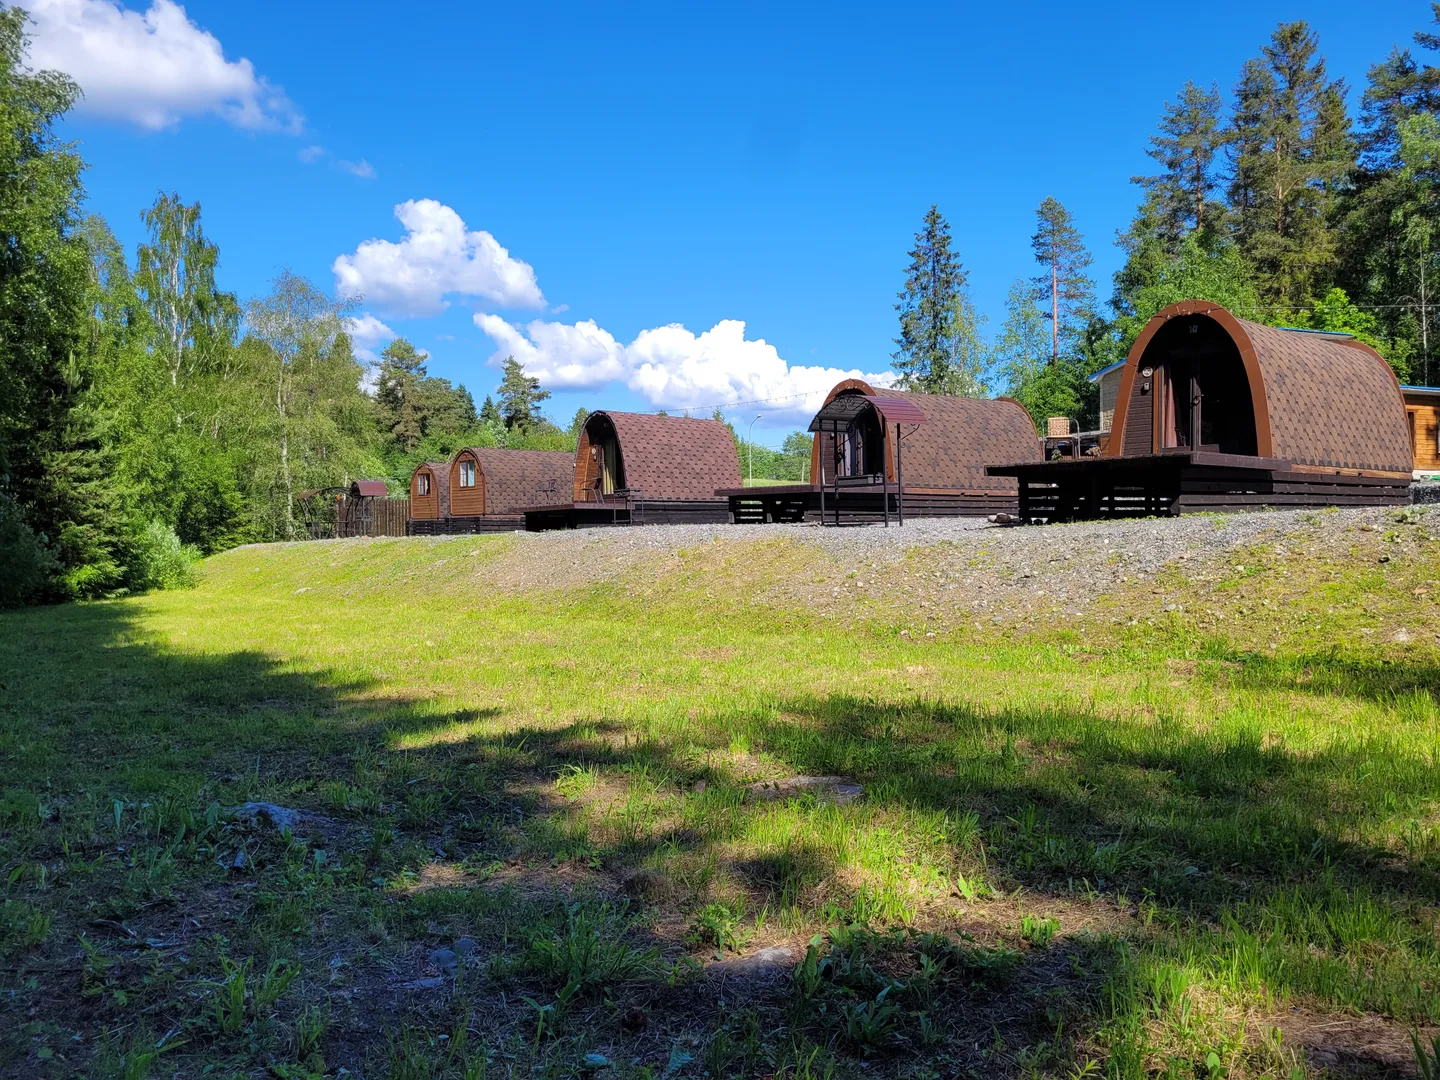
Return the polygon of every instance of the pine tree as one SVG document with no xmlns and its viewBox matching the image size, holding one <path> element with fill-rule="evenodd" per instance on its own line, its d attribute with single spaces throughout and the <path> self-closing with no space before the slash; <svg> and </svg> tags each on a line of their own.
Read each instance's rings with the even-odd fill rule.
<svg viewBox="0 0 1440 1080">
<path fill-rule="evenodd" d="M 1215 167 L 1226 137 L 1221 120 L 1222 101 L 1217 86 L 1206 91 L 1192 82 L 1186 82 L 1176 103 L 1166 103 L 1159 126 L 1161 134 L 1152 137 L 1147 152 L 1163 169 L 1158 175 L 1132 178 L 1132 182 L 1142 185 L 1155 218 L 1158 233 L 1173 251 L 1188 232 L 1204 230 L 1216 215 L 1210 201 L 1220 186 Z"/>
<path fill-rule="evenodd" d="M 502 382 L 497 391 L 500 415 L 506 428 L 523 432 L 542 422 L 544 418 L 539 408 L 541 402 L 551 397 L 549 391 L 541 389 L 539 380 L 525 375 L 523 367 L 512 355 L 504 361 Z"/>
<path fill-rule="evenodd" d="M 1329 80 L 1316 37 L 1303 21 L 1281 24 L 1257 57 L 1246 62 L 1236 93 L 1235 117 L 1231 135 L 1231 180 L 1229 189 L 1235 232 L 1244 253 L 1257 270 L 1265 302 L 1282 311 L 1299 311 L 1333 271 L 1336 263 L 1335 196 L 1347 183 L 1355 163 L 1355 150 L 1345 110 L 1343 82 Z"/>
<path fill-rule="evenodd" d="M 1062 336 L 1071 349 L 1094 314 L 1094 283 L 1085 273 L 1092 260 L 1069 211 L 1056 199 L 1048 196 L 1036 210 L 1037 229 L 1030 242 L 1036 259 L 1047 270 L 1033 280 L 1049 299 L 1051 330 L 1051 362 L 1060 358 Z"/>
<path fill-rule="evenodd" d="M 487 395 L 479 411 L 478 418 L 480 424 L 491 427 L 503 426 L 504 421 L 492 396 Z"/>
<path fill-rule="evenodd" d="M 894 308 L 899 313 L 900 331 L 892 361 L 903 387 L 929 393 L 966 394 L 983 393 L 984 352 L 979 335 L 982 321 L 968 295 L 966 271 L 951 247 L 950 227 L 936 205 L 931 206 L 915 239 L 903 289 Z"/>
</svg>

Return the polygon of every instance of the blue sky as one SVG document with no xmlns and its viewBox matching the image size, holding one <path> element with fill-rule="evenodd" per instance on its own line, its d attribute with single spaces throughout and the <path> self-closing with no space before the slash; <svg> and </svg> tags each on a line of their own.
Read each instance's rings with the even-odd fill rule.
<svg viewBox="0 0 1440 1080">
<path fill-rule="evenodd" d="M 949 217 L 977 304 L 996 327 L 1010 281 L 1035 272 L 1028 244 L 1036 204 L 1051 194 L 1070 207 L 1091 246 L 1103 295 L 1118 259 L 1112 242 L 1137 202 L 1128 178 L 1149 168 L 1143 150 L 1163 107 L 1187 78 L 1228 89 L 1279 21 L 1305 17 L 1317 31 L 1332 74 L 1348 80 L 1354 106 L 1367 68 L 1429 21 L 1428 3 L 1212 3 L 1195 19 L 1164 3 L 925 5 L 535 5 L 228 2 L 144 0 L 122 11 L 111 0 L 35 0 L 35 65 L 67 68 L 87 91 L 86 106 L 64 125 L 87 159 L 89 200 L 131 248 L 141 238 L 139 214 L 161 188 L 203 205 L 205 227 L 221 248 L 223 284 L 246 297 L 286 266 L 333 290 L 342 255 L 365 298 L 355 312 L 431 352 L 430 371 L 467 384 L 480 399 L 499 379 L 492 360 L 512 349 L 556 389 L 551 412 L 564 421 L 578 407 L 693 408 L 790 393 L 786 400 L 726 410 L 774 445 L 803 418 L 803 391 L 825 389 L 838 372 L 887 370 L 906 249 L 931 201 Z"/>
</svg>

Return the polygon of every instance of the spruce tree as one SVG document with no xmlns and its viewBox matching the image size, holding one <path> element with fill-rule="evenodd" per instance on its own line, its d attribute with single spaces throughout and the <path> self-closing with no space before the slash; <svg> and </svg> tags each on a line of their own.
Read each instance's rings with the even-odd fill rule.
<svg viewBox="0 0 1440 1080">
<path fill-rule="evenodd" d="M 967 275 L 957 254 L 952 250 L 949 224 L 933 204 L 915 236 L 904 286 L 895 305 L 901 327 L 891 365 L 899 373 L 901 386 L 926 393 L 975 394 L 983 392 L 984 351 L 978 334 L 981 321 L 967 293 Z"/>
<path fill-rule="evenodd" d="M 425 418 L 421 396 L 421 383 L 426 379 L 425 358 L 407 339 L 397 337 L 387 345 L 380 358 L 375 397 L 385 434 L 405 453 L 412 453 L 425 435 Z"/>
<path fill-rule="evenodd" d="M 1047 299 L 1051 324 L 1051 361 L 1057 361 L 1061 354 L 1061 342 L 1064 337 L 1068 349 L 1072 349 L 1094 313 L 1094 283 L 1085 272 L 1093 262 L 1069 211 L 1056 199 L 1048 196 L 1036 210 L 1037 229 L 1031 240 L 1032 252 L 1046 271 L 1033 279 Z"/>
<path fill-rule="evenodd" d="M 1336 194 L 1345 186 L 1355 165 L 1355 150 L 1344 105 L 1344 84 L 1328 78 L 1315 35 L 1303 21 L 1281 24 L 1257 57 L 1246 62 L 1236 92 L 1235 116 L 1231 134 L 1231 174 L 1229 192 L 1237 240 L 1258 273 L 1264 301 L 1280 311 L 1298 312 L 1333 272 L 1337 261 Z"/>
<path fill-rule="evenodd" d="M 539 380 L 525 375 L 523 367 L 512 355 L 504 360 L 502 384 L 497 389 L 500 416 L 506 428 L 523 432 L 542 422 L 544 418 L 539 408 L 539 404 L 550 397 L 549 391 L 541 389 Z"/>
</svg>

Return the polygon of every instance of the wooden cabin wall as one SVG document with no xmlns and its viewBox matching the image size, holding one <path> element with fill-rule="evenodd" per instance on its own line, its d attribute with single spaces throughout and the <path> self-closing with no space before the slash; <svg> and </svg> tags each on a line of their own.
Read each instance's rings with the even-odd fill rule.
<svg viewBox="0 0 1440 1080">
<path fill-rule="evenodd" d="M 417 495 L 419 471 L 412 475 L 410 490 L 410 513 L 414 520 L 438 520 L 440 516 L 439 499 L 439 479 L 431 474 L 430 479 L 430 494 L 423 496 Z"/>
<path fill-rule="evenodd" d="M 592 458 L 591 447 L 590 429 L 588 424 L 581 432 L 577 446 L 573 500 L 578 502 L 592 499 L 600 473 L 600 462 Z"/>
<path fill-rule="evenodd" d="M 1131 396 L 1124 422 L 1122 453 L 1127 456 L 1146 455 L 1154 453 L 1154 411 L 1158 380 L 1155 376 L 1143 378 L 1137 368 L 1132 384 Z"/>
<path fill-rule="evenodd" d="M 459 467 L 462 460 L 475 460 L 473 456 L 461 454 L 450 466 L 450 492 L 451 516 L 482 516 L 486 513 L 485 478 L 478 461 L 475 461 L 475 486 L 467 488 L 461 488 Z"/>
<path fill-rule="evenodd" d="M 1425 403 L 1407 403 L 1407 411 L 1412 440 L 1414 467 L 1418 469 L 1440 469 L 1440 405 Z"/>
</svg>

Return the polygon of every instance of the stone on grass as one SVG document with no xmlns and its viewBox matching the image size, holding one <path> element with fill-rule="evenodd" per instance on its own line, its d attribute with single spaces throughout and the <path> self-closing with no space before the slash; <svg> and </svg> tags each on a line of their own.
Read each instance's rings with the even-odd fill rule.
<svg viewBox="0 0 1440 1080">
<path fill-rule="evenodd" d="M 783 780 L 762 782 L 750 785 L 748 791 L 751 798 L 767 801 L 793 798 L 809 794 L 821 801 L 833 802 L 842 805 L 859 800 L 863 795 L 863 787 L 852 780 L 836 776 L 805 776 L 801 775 Z"/>
<path fill-rule="evenodd" d="M 587 1071 L 594 1071 L 609 1068 L 611 1063 L 605 1055 L 597 1053 L 589 1053 L 584 1056 L 581 1067 Z"/>
<path fill-rule="evenodd" d="M 634 899 L 651 902 L 661 901 L 669 897 L 673 890 L 670 880 L 664 873 L 651 868 L 641 867 L 634 871 L 623 880 L 622 886 L 626 895 Z"/>
<path fill-rule="evenodd" d="M 449 948 L 438 948 L 431 951 L 428 958 L 430 965 L 438 969 L 444 975 L 454 975 L 458 966 L 457 954 Z"/>
</svg>

